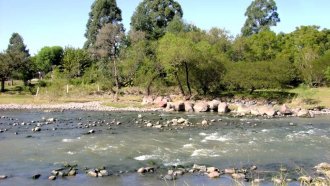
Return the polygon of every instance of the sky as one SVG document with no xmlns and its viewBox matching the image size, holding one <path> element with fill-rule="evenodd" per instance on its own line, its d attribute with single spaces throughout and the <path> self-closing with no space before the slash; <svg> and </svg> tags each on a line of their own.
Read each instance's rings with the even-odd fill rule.
<svg viewBox="0 0 330 186">
<path fill-rule="evenodd" d="M 60 46 L 64 47 L 69 46 L 81 48 L 86 40 L 84 36 L 90 8 L 94 0 L 0 0 L 0 52 L 7 48 L 12 33 L 17 32 L 22 36 L 26 45 L 32 55 L 36 54 L 43 46 Z M 215 27 L 226 29 L 233 36 L 239 34 L 246 18 L 244 14 L 252 0 L 177 0 L 181 5 L 184 12 L 183 18 L 187 23 L 191 23 L 205 30 Z M 288 33 L 294 31 L 296 27 L 303 25 L 316 25 L 330 29 L 330 13 L 329 9 L 330 5 L 330 0 L 276 0 L 281 21 L 277 26 L 272 28 L 276 33 L 281 32 Z M 130 19 L 141 0 L 117 0 L 117 4 L 122 11 L 123 22 L 127 31 L 130 29 Z"/>
</svg>

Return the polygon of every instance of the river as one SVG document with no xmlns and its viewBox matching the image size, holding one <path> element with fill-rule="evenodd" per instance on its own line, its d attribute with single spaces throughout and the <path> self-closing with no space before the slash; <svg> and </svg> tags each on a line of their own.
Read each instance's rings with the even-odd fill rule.
<svg viewBox="0 0 330 186">
<path fill-rule="evenodd" d="M 296 177 L 303 173 L 312 175 L 312 167 L 321 162 L 330 162 L 330 115 L 325 115 L 310 119 L 304 118 L 276 118 L 272 119 L 258 118 L 238 118 L 210 113 L 200 114 L 149 112 L 144 113 L 132 112 L 91 112 L 81 111 L 45 112 L 34 110 L 27 111 L 0 111 L 0 130 L 7 130 L 0 134 L 0 175 L 7 175 L 8 179 L 0 180 L 0 185 L 171 185 L 229 185 L 234 184 L 232 179 L 225 175 L 217 179 L 210 179 L 203 175 L 189 173 L 179 177 L 175 182 L 161 180 L 160 175 L 165 174 L 170 166 L 177 166 L 190 167 L 194 164 L 213 166 L 223 169 L 228 168 L 244 168 L 257 164 L 259 173 L 255 176 L 266 180 L 260 185 L 272 185 L 271 178 L 279 174 L 278 170 L 284 167 L 288 169 L 287 178 Z M 144 121 L 165 123 L 169 120 L 182 117 L 193 123 L 199 123 L 204 119 L 208 120 L 211 125 L 207 127 L 196 126 L 184 128 L 169 127 L 162 130 L 158 129 L 145 127 Z M 78 164 L 78 174 L 74 177 L 59 178 L 54 181 L 47 180 L 51 171 L 67 164 Z M 95 168 L 105 166 L 112 176 L 100 178 L 94 178 L 87 176 L 84 172 L 85 168 Z M 156 173 L 143 175 L 136 173 L 137 168 L 150 165 L 157 167 Z M 41 118 L 55 118 L 57 122 L 46 124 Z M 33 132 L 31 129 L 40 123 L 41 132 Z M 30 178 L 35 174 L 41 174 L 40 178 L 36 180 Z M 293 181 L 289 185 L 299 185 L 298 182 Z M 93 129 L 94 133 L 87 135 L 86 133 Z M 248 181 L 243 185 L 250 185 Z M 142 118 L 137 118 L 140 113 Z"/>
</svg>

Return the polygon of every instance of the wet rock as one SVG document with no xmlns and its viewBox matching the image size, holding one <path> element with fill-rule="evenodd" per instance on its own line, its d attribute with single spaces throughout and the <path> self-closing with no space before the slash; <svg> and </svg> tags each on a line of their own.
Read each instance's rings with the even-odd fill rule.
<svg viewBox="0 0 330 186">
<path fill-rule="evenodd" d="M 194 111 L 197 112 L 208 112 L 209 110 L 209 106 L 207 102 L 203 101 L 201 101 L 197 102 L 194 106 Z"/>
<path fill-rule="evenodd" d="M 204 126 L 208 125 L 208 121 L 204 119 L 201 124 Z"/>
<path fill-rule="evenodd" d="M 238 180 L 245 179 L 245 174 L 241 173 L 235 173 L 231 175 L 233 179 Z"/>
<path fill-rule="evenodd" d="M 91 134 L 95 133 L 95 130 L 92 129 L 88 131 L 87 134 Z"/>
<path fill-rule="evenodd" d="M 104 177 L 105 176 L 109 176 L 109 174 L 107 170 L 101 170 L 100 169 L 99 174 Z"/>
<path fill-rule="evenodd" d="M 0 175 L 0 180 L 6 179 L 8 177 L 5 175 Z"/>
<path fill-rule="evenodd" d="M 52 175 L 57 176 L 59 175 L 59 171 L 55 170 L 52 170 L 51 173 Z"/>
<path fill-rule="evenodd" d="M 168 170 L 168 173 L 166 174 L 170 175 L 174 174 L 174 170 Z"/>
<path fill-rule="evenodd" d="M 192 169 L 193 169 L 197 170 L 201 172 L 206 172 L 207 171 L 207 167 L 204 165 L 200 165 L 194 164 Z"/>
<path fill-rule="evenodd" d="M 138 169 L 137 172 L 142 174 L 147 172 L 147 170 L 143 167 L 142 167 Z"/>
<path fill-rule="evenodd" d="M 138 114 L 138 118 L 141 119 L 142 117 L 142 115 L 140 114 Z"/>
<path fill-rule="evenodd" d="M 53 175 L 51 176 L 49 176 L 48 179 L 51 180 L 56 180 L 57 177 Z"/>
<path fill-rule="evenodd" d="M 163 127 L 162 125 L 156 125 L 154 126 L 153 127 L 153 128 L 160 129 L 164 128 Z"/>
<path fill-rule="evenodd" d="M 35 174 L 37 175 L 33 175 L 32 178 L 33 179 L 39 179 L 41 175 L 42 174 Z"/>
<path fill-rule="evenodd" d="M 31 130 L 34 132 L 40 132 L 41 130 L 41 128 L 40 127 L 36 127 Z"/>
<path fill-rule="evenodd" d="M 220 104 L 219 102 L 218 109 L 218 113 L 228 113 L 229 112 L 229 108 L 227 103 L 223 102 L 221 102 Z"/>
<path fill-rule="evenodd" d="M 275 183 L 273 184 L 280 185 L 284 182 L 282 179 L 276 178 L 272 178 L 272 181 Z"/>
<path fill-rule="evenodd" d="M 57 120 L 54 118 L 49 118 L 45 121 L 50 122 L 55 122 Z"/>
<path fill-rule="evenodd" d="M 214 171 L 209 173 L 208 172 L 208 177 L 212 179 L 220 177 L 220 173 L 216 171 Z"/>
<path fill-rule="evenodd" d="M 257 170 L 257 166 L 255 165 L 254 165 L 250 167 L 251 172 L 252 171 Z"/>
<path fill-rule="evenodd" d="M 219 172 L 219 169 L 215 167 L 207 167 L 207 173 L 215 172 Z"/>
<path fill-rule="evenodd" d="M 176 170 L 176 172 L 175 170 L 173 174 L 175 175 L 179 175 L 180 176 L 184 175 L 185 171 L 183 170 Z"/>
<path fill-rule="evenodd" d="M 327 174 L 330 178 L 329 170 L 330 172 L 330 164 L 325 162 L 321 163 L 314 167 L 316 170 L 316 172 L 324 174 L 328 173 Z"/>
<path fill-rule="evenodd" d="M 226 168 L 224 171 L 225 174 L 233 174 L 237 171 L 233 168 Z"/>
<path fill-rule="evenodd" d="M 98 177 L 98 172 L 95 170 L 89 170 L 87 173 L 88 176 L 94 177 Z"/>
<path fill-rule="evenodd" d="M 147 126 L 148 127 L 152 127 L 154 125 L 151 123 L 147 123 L 146 127 Z"/>
<path fill-rule="evenodd" d="M 155 170 L 155 168 L 153 167 L 145 167 L 146 172 L 151 173 L 153 173 Z"/>
<path fill-rule="evenodd" d="M 75 169 L 71 169 L 68 173 L 68 176 L 75 176 L 77 173 Z"/>
<path fill-rule="evenodd" d="M 308 184 L 312 182 L 312 177 L 308 176 L 302 176 L 298 178 L 299 181 L 303 183 L 307 183 Z"/>
<path fill-rule="evenodd" d="M 178 125 L 179 124 L 182 124 L 187 122 L 187 120 L 183 118 L 181 118 L 177 120 Z"/>
</svg>

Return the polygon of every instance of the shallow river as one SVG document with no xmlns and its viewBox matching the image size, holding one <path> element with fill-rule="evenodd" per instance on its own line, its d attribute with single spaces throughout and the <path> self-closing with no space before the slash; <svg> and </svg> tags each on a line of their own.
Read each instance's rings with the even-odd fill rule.
<svg viewBox="0 0 330 186">
<path fill-rule="evenodd" d="M 311 173 L 312 167 L 321 162 L 330 162 L 330 116 L 319 116 L 313 119 L 287 118 L 268 119 L 260 118 L 236 118 L 209 113 L 203 114 L 151 113 L 123 112 L 89 112 L 77 111 L 55 112 L 27 111 L 0 111 L 0 116 L 6 116 L 0 119 L 0 130 L 8 129 L 0 135 L 0 175 L 5 174 L 8 178 L 0 181 L 0 185 L 171 185 L 230 185 L 234 182 L 227 176 L 222 176 L 218 179 L 210 179 L 203 175 L 187 174 L 173 182 L 160 179 L 160 174 L 165 174 L 170 166 L 177 166 L 192 167 L 193 163 L 217 167 L 221 169 L 228 168 L 242 168 L 257 164 L 259 173 L 255 176 L 267 180 L 261 185 L 272 185 L 271 178 L 276 175 L 281 167 L 286 167 L 289 171 L 286 176 L 293 178 L 300 175 L 300 172 Z M 210 127 L 192 127 L 183 129 L 169 128 L 162 130 L 144 127 L 144 123 L 138 118 L 138 114 L 142 114 L 144 120 L 163 123 L 174 118 L 182 117 L 195 124 L 205 119 L 214 121 Z M 51 170 L 58 168 L 67 163 L 79 165 L 78 176 L 72 177 L 60 178 L 54 181 L 47 180 Z M 87 176 L 84 172 L 84 167 L 93 168 L 101 167 L 105 166 L 112 175 L 108 177 L 94 178 Z M 150 164 L 159 168 L 154 174 L 140 175 L 134 172 L 139 168 Z M 30 131 L 39 123 L 44 123 L 42 117 L 58 119 L 55 123 L 41 126 L 41 132 Z M 35 174 L 42 174 L 38 181 L 30 178 Z M 96 130 L 93 134 L 85 135 L 91 129 Z M 299 185 L 299 183 L 292 181 L 290 185 Z M 250 185 L 246 181 L 243 185 Z M 120 126 L 115 124 L 121 122 Z"/>
</svg>

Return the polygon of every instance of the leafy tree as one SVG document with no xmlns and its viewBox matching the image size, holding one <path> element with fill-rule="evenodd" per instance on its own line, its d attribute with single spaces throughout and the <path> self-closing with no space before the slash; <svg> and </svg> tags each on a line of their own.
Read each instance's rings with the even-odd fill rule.
<svg viewBox="0 0 330 186">
<path fill-rule="evenodd" d="M 270 26 L 276 26 L 278 22 L 280 22 L 279 14 L 277 12 L 277 8 L 276 4 L 274 0 L 254 0 L 251 4 L 247 9 L 245 13 L 245 15 L 247 18 L 245 23 L 241 31 L 242 31 L 243 36 L 249 36 L 258 33 L 263 30 L 266 30 L 270 28 Z"/>
<path fill-rule="evenodd" d="M 25 85 L 29 84 L 28 83 L 28 80 L 32 78 L 33 74 L 33 70 L 30 58 L 29 50 L 27 49 L 22 37 L 17 33 L 13 33 L 10 39 L 8 47 L 6 51 L 6 53 L 11 57 L 6 59 L 11 59 L 12 73 L 10 74 L 18 74 L 18 77 L 21 77 Z"/>
<path fill-rule="evenodd" d="M 1 92 L 4 92 L 5 90 L 5 81 L 9 78 L 11 74 L 13 69 L 12 68 L 12 60 L 8 53 L 0 53 L 0 72 L 1 88 Z"/>
<path fill-rule="evenodd" d="M 179 3 L 173 0 L 143 0 L 138 6 L 131 19 L 131 29 L 133 30 L 142 31 L 146 33 L 147 39 L 157 39 L 164 35 L 167 26 L 176 16 L 181 18 L 183 16 L 183 12 Z"/>
<path fill-rule="evenodd" d="M 119 75 L 118 66 L 117 66 L 120 50 L 119 50 L 124 37 L 124 32 L 123 25 L 118 23 L 113 24 L 109 23 L 102 27 L 98 34 L 93 48 L 91 48 L 91 51 L 94 56 L 102 60 L 105 62 L 102 69 L 105 70 L 104 73 L 108 73 L 106 74 L 111 77 L 112 76 L 115 81 L 115 83 L 117 88 L 116 92 L 115 99 L 118 99 L 118 92 L 120 88 Z M 109 74 L 108 75 L 109 72 L 113 72 Z M 112 64 L 110 63 L 108 62 L 112 62 Z"/>
<path fill-rule="evenodd" d="M 71 78 L 80 77 L 82 76 L 85 69 L 90 66 L 91 62 L 91 60 L 88 53 L 85 50 L 81 49 L 77 49 L 70 47 L 66 48 L 65 48 L 63 57 L 62 61 L 62 65 L 64 69 L 64 71 L 70 79 Z"/>
<path fill-rule="evenodd" d="M 95 0 L 91 7 L 91 11 L 89 14 L 89 19 L 86 26 L 87 27 L 86 31 L 85 36 L 87 40 L 84 45 L 84 49 L 92 48 L 96 41 L 96 39 L 100 29 L 105 25 L 111 23 L 111 24 L 115 24 L 121 21 L 122 21 L 121 10 L 117 6 L 116 0 Z"/>
<path fill-rule="evenodd" d="M 179 73 L 182 68 L 185 74 L 185 78 L 186 84 L 190 95 L 192 94 L 191 90 L 189 74 L 190 69 L 194 64 L 198 56 L 195 54 L 198 54 L 197 49 L 196 51 L 195 45 L 191 39 L 182 37 L 169 33 L 167 33 L 159 42 L 157 53 L 157 57 L 168 73 L 173 74 L 177 82 L 182 95 L 186 95 L 185 94 L 182 83 L 179 77 Z"/>
<path fill-rule="evenodd" d="M 47 47 L 43 47 L 38 53 L 35 61 L 37 67 L 39 71 L 43 71 L 43 72 L 47 73 L 52 70 L 52 66 L 59 65 L 60 65 L 61 62 L 63 57 L 63 48 L 59 46 L 55 46 L 51 47 L 45 46 Z"/>
</svg>

